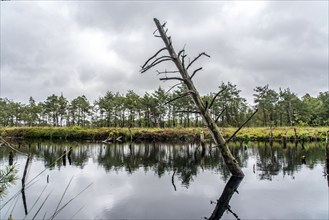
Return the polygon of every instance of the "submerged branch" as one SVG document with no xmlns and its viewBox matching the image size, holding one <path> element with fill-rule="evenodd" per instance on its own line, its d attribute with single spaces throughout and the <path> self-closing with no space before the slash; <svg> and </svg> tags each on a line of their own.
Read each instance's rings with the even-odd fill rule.
<svg viewBox="0 0 329 220">
<path fill-rule="evenodd" d="M 50 219 L 54 219 L 58 214 L 59 213 L 69 204 L 79 196 L 90 187 L 93 183 L 91 183 L 88 185 L 75 196 L 72 198 L 62 206 L 55 212 L 54 213 L 50 218 Z"/>
<path fill-rule="evenodd" d="M 29 155 L 27 154 L 22 152 L 13 147 L 13 146 L 2 137 L 0 137 L 1 142 L 2 142 L 7 146 L 16 152 L 24 155 Z"/>
</svg>

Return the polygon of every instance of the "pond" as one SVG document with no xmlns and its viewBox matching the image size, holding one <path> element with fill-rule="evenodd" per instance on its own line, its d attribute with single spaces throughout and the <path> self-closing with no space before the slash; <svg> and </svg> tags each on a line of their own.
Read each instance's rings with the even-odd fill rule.
<svg viewBox="0 0 329 220">
<path fill-rule="evenodd" d="M 278 142 L 270 143 L 257 142 L 241 143 L 231 143 L 230 148 L 239 161 L 245 174 L 243 179 L 231 179 L 218 150 L 208 145 L 204 151 L 196 144 L 144 143 L 116 143 L 112 144 L 67 142 L 60 143 L 40 142 L 15 145 L 21 152 L 30 152 L 32 156 L 28 163 L 26 154 L 15 153 L 13 159 L 9 156 L 9 149 L 1 147 L 0 163 L 2 168 L 11 163 L 17 164 L 18 172 L 18 180 L 6 190 L 6 194 L 1 197 L 1 219 L 8 219 L 11 213 L 14 219 L 50 218 L 61 219 L 203 219 L 208 218 L 239 219 L 328 219 L 328 180 L 323 174 L 325 167 L 325 152 L 324 143 L 293 143 L 283 144 Z M 25 167 L 27 171 L 24 180 L 25 190 L 21 190 Z M 64 150 L 68 152 L 71 148 L 71 153 L 62 157 Z"/>
</svg>

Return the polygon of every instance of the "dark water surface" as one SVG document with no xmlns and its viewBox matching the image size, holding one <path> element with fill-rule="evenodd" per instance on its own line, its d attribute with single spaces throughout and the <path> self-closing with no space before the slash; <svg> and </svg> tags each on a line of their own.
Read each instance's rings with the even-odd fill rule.
<svg viewBox="0 0 329 220">
<path fill-rule="evenodd" d="M 63 208 L 54 219 L 200 219 L 209 218 L 215 210 L 223 209 L 224 200 L 231 197 L 227 211 L 221 214 L 223 219 L 304 219 L 328 219 L 328 182 L 323 173 L 325 166 L 325 156 L 324 143 L 287 144 L 284 149 L 282 143 L 232 143 L 230 147 L 233 153 L 239 160 L 246 176 L 241 182 L 236 193 L 230 186 L 224 187 L 231 177 L 224 165 L 218 150 L 214 148 L 203 152 L 197 144 L 175 144 L 161 143 L 121 144 L 79 143 L 74 142 L 64 143 L 41 142 L 21 145 L 19 150 L 32 153 L 32 158 L 28 164 L 24 193 L 21 193 L 22 179 L 27 156 L 15 153 L 13 160 L 19 169 L 17 183 L 7 189 L 7 193 L 1 200 L 1 219 L 7 219 L 10 214 L 16 219 L 49 218 L 58 210 Z M 9 163 L 9 149 L 1 147 L 0 163 L 2 168 Z M 71 155 L 60 158 L 64 151 L 68 151 L 72 148 Z M 221 197 L 225 187 L 225 194 Z"/>
</svg>

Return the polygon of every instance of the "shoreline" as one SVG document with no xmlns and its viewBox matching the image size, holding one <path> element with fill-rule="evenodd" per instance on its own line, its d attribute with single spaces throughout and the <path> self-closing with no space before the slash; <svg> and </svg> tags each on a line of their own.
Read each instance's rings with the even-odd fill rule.
<svg viewBox="0 0 329 220">
<path fill-rule="evenodd" d="M 93 128 L 75 126 L 71 127 L 0 127 L 0 136 L 4 138 L 21 139 L 34 139 L 57 140 L 106 141 L 110 142 L 137 141 L 178 141 L 182 142 L 195 141 L 199 141 L 201 131 L 204 131 L 206 139 L 211 139 L 209 131 L 205 128 L 130 128 L 113 128 L 109 127 Z M 235 141 L 304 141 L 321 141 L 326 139 L 326 133 L 329 129 L 329 127 L 275 127 L 271 129 L 268 127 L 245 127 L 238 132 L 233 139 Z M 225 138 L 228 139 L 236 130 L 236 128 L 228 127 L 230 128 L 219 128 Z"/>
</svg>

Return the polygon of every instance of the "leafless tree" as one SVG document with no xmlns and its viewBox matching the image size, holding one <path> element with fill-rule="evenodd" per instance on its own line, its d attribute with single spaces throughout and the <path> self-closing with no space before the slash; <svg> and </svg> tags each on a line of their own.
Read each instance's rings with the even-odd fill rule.
<svg viewBox="0 0 329 220">
<path fill-rule="evenodd" d="M 235 158 L 234 158 L 229 149 L 227 143 L 255 113 L 227 140 L 225 140 L 218 127 L 215 120 L 211 116 L 209 110 L 221 91 L 218 92 L 210 103 L 204 102 L 201 98 L 193 83 L 192 79 L 203 67 L 196 68 L 192 71 L 192 66 L 202 57 L 211 57 L 204 52 L 203 52 L 187 63 L 186 58 L 185 49 L 180 50 L 177 55 L 173 47 L 171 37 L 167 35 L 166 23 L 161 24 L 158 19 L 154 18 L 157 29 L 153 34 L 163 40 L 165 46 L 159 50 L 142 65 L 140 72 L 143 73 L 160 64 L 160 63 L 169 62 L 173 63 L 177 69 L 168 71 L 166 70 L 161 72 L 157 71 L 158 74 L 165 75 L 159 80 L 167 81 L 171 80 L 178 81 L 173 87 L 180 85 L 185 89 L 184 93 L 174 99 L 175 100 L 186 96 L 190 96 L 195 104 L 197 110 L 190 110 L 201 115 L 205 124 L 209 130 L 216 145 L 220 149 L 225 162 L 228 168 L 233 176 L 242 177 L 244 174 Z"/>
</svg>

